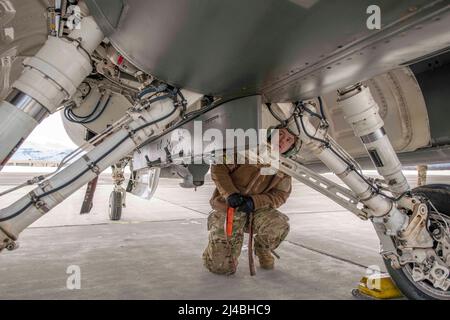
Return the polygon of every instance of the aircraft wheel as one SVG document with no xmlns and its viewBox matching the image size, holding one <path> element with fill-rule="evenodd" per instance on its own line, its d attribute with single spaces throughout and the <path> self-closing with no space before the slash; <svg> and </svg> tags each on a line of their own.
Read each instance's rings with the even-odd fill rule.
<svg viewBox="0 0 450 320">
<path fill-rule="evenodd" d="M 412 272 L 413 264 L 408 264 L 400 269 L 393 269 L 389 260 L 385 260 L 386 267 L 390 275 L 400 290 L 407 298 L 417 300 L 438 300 L 450 300 L 450 290 L 444 291 L 441 289 L 435 288 L 428 280 L 424 280 L 416 282 L 412 280 Z M 432 184 L 419 187 L 412 190 L 413 194 L 421 194 L 426 196 L 443 216 L 443 217 L 450 224 L 450 185 L 440 184 Z M 431 206 L 429 206 L 430 218 L 429 220 L 438 219 L 442 219 L 434 210 Z"/>
<path fill-rule="evenodd" d="M 109 202 L 109 214 L 110 220 L 115 221 L 120 220 L 122 211 L 122 193 L 119 191 L 112 191 L 110 195 Z"/>
</svg>

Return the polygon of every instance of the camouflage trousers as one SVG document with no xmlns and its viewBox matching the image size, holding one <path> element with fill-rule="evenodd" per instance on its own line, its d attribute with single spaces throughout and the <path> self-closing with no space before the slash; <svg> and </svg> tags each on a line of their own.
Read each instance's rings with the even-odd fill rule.
<svg viewBox="0 0 450 320">
<path fill-rule="evenodd" d="M 225 229 L 226 212 L 214 210 L 209 216 L 208 220 L 209 242 L 203 254 L 203 261 L 206 268 L 213 273 L 230 275 L 235 273 L 238 265 L 238 260 L 242 247 L 244 239 L 244 232 L 248 232 L 248 223 L 247 214 L 237 211 L 235 213 L 233 223 L 233 231 L 232 236 L 228 238 L 225 233 Z M 261 209 L 254 212 L 253 217 L 254 246 L 256 252 L 275 250 L 286 237 L 289 231 L 288 217 L 284 214 L 274 209 Z"/>
</svg>

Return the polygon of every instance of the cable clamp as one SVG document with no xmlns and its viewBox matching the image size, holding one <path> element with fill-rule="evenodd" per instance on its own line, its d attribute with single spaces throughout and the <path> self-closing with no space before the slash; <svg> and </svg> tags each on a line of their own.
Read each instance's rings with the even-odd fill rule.
<svg viewBox="0 0 450 320">
<path fill-rule="evenodd" d="M 92 161 L 91 161 L 89 157 L 85 155 L 82 156 L 82 157 L 86 162 L 89 169 L 97 175 L 101 174 L 100 173 L 100 168 Z"/>
<path fill-rule="evenodd" d="M 37 196 L 34 192 L 35 191 L 31 191 L 29 194 L 32 204 L 40 211 L 44 214 L 50 211 L 46 203 Z"/>
<path fill-rule="evenodd" d="M 349 173 L 353 171 L 353 170 L 349 165 L 342 173 L 336 174 L 340 179 L 342 179 L 346 177 Z"/>
<path fill-rule="evenodd" d="M 364 192 L 364 194 L 370 191 L 370 194 L 367 196 L 363 198 L 360 197 L 360 201 L 363 202 L 365 202 L 371 199 L 377 195 L 377 193 L 369 186 L 368 190 Z"/>
</svg>

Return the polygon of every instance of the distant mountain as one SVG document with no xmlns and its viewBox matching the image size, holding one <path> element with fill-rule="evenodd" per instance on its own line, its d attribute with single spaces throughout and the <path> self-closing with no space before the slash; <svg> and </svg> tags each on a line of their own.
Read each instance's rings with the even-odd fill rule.
<svg viewBox="0 0 450 320">
<path fill-rule="evenodd" d="M 60 161 L 68 154 L 72 151 L 71 149 L 59 150 L 46 149 L 42 148 L 28 147 L 20 147 L 15 153 L 10 160 L 33 160 L 56 161 Z"/>
</svg>

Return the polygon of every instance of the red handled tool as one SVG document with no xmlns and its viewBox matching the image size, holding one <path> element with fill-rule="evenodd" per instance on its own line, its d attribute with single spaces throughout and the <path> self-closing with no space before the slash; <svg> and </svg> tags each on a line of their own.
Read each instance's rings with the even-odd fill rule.
<svg viewBox="0 0 450 320">
<path fill-rule="evenodd" d="M 233 222 L 234 218 L 235 208 L 229 207 L 227 208 L 226 227 L 226 233 L 228 237 L 230 237 L 232 236 L 233 226 Z"/>
</svg>

